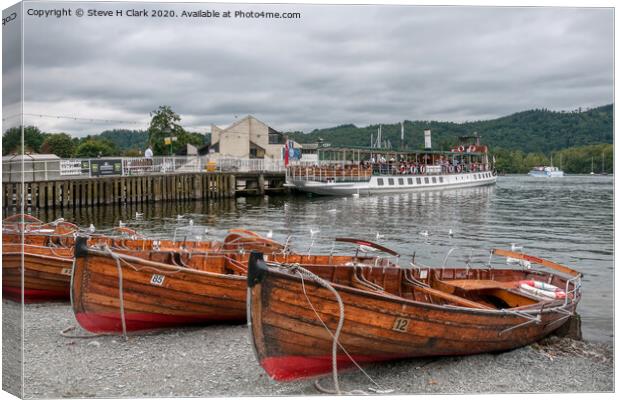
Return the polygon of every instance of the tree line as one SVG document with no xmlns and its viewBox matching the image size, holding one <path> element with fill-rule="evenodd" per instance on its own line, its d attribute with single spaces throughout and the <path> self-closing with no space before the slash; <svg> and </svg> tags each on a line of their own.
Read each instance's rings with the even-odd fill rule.
<svg viewBox="0 0 620 400">
<path fill-rule="evenodd" d="M 381 128 L 384 145 L 389 145 L 393 148 L 421 149 L 424 145 L 424 129 L 431 129 L 433 148 L 437 150 L 448 150 L 457 143 L 458 137 L 476 133 L 481 137 L 481 141 L 492 149 L 498 148 L 522 151 L 526 153 L 542 153 L 547 155 L 566 148 L 613 142 L 613 104 L 585 110 L 578 109 L 571 112 L 555 111 L 540 109 L 525 111 L 496 119 L 458 123 L 435 121 L 404 121 L 405 138 L 401 143 L 401 123 L 381 124 Z M 308 133 L 300 132 L 290 132 L 288 136 L 300 143 L 316 143 L 320 138 L 334 146 L 370 146 L 371 135 L 375 138 L 380 125 L 375 124 L 364 127 L 358 127 L 352 124 L 323 129 L 316 129 Z"/>
<path fill-rule="evenodd" d="M 88 158 L 112 156 L 139 156 L 143 154 L 146 148 L 150 145 L 155 155 L 163 155 L 174 154 L 187 144 L 191 144 L 199 147 L 207 143 L 208 138 L 203 134 L 187 131 L 180 125 L 181 117 L 172 110 L 170 106 L 161 106 L 150 113 L 151 121 L 148 130 L 131 130 L 121 129 L 105 131 L 98 135 L 90 135 L 83 137 L 73 137 L 66 133 L 49 133 L 43 132 L 36 126 L 24 126 L 24 141 L 21 143 L 21 127 L 14 127 L 5 131 L 2 137 L 2 149 L 3 155 L 28 153 L 54 154 L 62 158 Z"/>
<path fill-rule="evenodd" d="M 433 131 L 433 149 L 447 151 L 456 144 L 459 136 L 465 136 L 477 132 L 496 158 L 496 169 L 502 173 L 526 173 L 534 166 L 553 164 L 562 167 L 566 173 L 613 172 L 613 122 L 613 104 L 587 110 L 576 110 L 572 112 L 555 112 L 544 109 L 526 111 L 493 120 L 459 123 L 428 121 L 404 121 L 406 136 L 404 142 L 400 143 L 401 124 L 387 124 L 381 126 L 383 138 L 395 148 L 423 149 L 423 130 L 429 128 Z M 22 152 L 51 153 L 63 158 L 91 158 L 101 156 L 141 156 L 148 145 L 152 146 L 155 155 L 165 155 L 176 152 L 188 143 L 199 147 L 209 142 L 209 135 L 186 131 L 181 124 L 181 117 L 168 106 L 163 105 L 150 113 L 151 120 L 147 130 L 129 130 L 121 129 L 104 131 L 100 134 L 77 138 L 64 133 L 44 133 L 34 126 L 24 127 L 24 147 L 21 146 L 21 127 L 10 128 L 4 133 L 2 143 L 3 155 Z M 379 124 L 360 128 L 351 124 L 324 129 L 316 129 L 309 133 L 289 132 L 287 136 L 301 143 L 316 143 L 320 138 L 334 146 L 370 146 L 371 133 L 375 137 Z M 169 141 L 165 138 L 177 138 Z"/>
<path fill-rule="evenodd" d="M 544 165 L 553 165 L 559 167 L 566 173 L 573 174 L 606 173 L 610 174 L 613 173 L 613 144 L 595 144 L 593 145 L 581 146 L 568 148 L 556 151 L 549 155 L 539 152 L 525 153 L 520 150 L 498 148 L 491 151 L 496 160 L 496 168 L 499 173 L 526 173 L 534 167 Z"/>
</svg>

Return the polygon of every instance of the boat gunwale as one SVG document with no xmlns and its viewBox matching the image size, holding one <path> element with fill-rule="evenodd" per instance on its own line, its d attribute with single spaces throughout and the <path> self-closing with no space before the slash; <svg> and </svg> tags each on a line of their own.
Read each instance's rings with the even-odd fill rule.
<svg viewBox="0 0 620 400">
<path fill-rule="evenodd" d="M 557 300 L 546 303 L 542 301 L 526 307 L 530 308 L 493 309 L 479 309 L 454 305 L 440 305 L 409 299 L 396 295 L 387 295 L 336 283 L 329 281 L 329 283 L 338 291 L 348 292 L 353 295 L 360 295 L 365 297 L 418 307 L 425 307 L 433 310 L 444 311 L 457 312 L 461 313 L 465 311 L 471 314 L 478 314 L 496 316 L 515 314 L 514 311 L 521 313 L 539 315 L 561 312 L 560 310 L 565 310 L 570 309 L 578 304 L 578 301 L 569 302 L 565 304 L 563 300 Z M 273 274 L 290 281 L 301 282 L 300 278 L 290 273 L 278 270 L 264 261 L 259 259 L 256 264 L 258 268 L 263 270 L 263 274 Z M 304 285 L 311 284 L 316 287 L 321 288 L 320 284 L 313 280 L 304 281 Z M 512 269 L 494 269 L 502 271 L 519 271 Z M 381 269 L 386 269 L 390 268 L 399 269 L 398 267 L 385 267 Z M 255 272 L 253 276 L 257 276 Z"/>
<path fill-rule="evenodd" d="M 113 254 L 121 260 L 135 262 L 143 265 L 155 268 L 160 268 L 166 270 L 161 272 L 177 272 L 182 271 L 214 278 L 220 278 L 224 277 L 236 280 L 245 280 L 247 279 L 245 275 L 227 274 L 212 272 L 181 266 L 175 266 L 155 261 L 148 260 L 138 257 L 112 251 L 108 252 L 101 250 L 88 247 L 82 250 L 88 255 L 113 259 L 112 254 Z M 75 258 L 85 258 L 85 255 L 76 255 Z"/>
</svg>

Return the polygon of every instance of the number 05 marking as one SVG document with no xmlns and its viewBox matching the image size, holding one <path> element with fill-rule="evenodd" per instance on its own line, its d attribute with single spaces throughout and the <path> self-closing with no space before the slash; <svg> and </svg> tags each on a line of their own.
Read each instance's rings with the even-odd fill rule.
<svg viewBox="0 0 620 400">
<path fill-rule="evenodd" d="M 155 274 L 153 274 L 150 282 L 152 285 L 161 286 L 163 285 L 164 279 L 165 278 L 163 275 Z"/>
<path fill-rule="evenodd" d="M 403 318 L 396 318 L 392 329 L 396 331 L 402 332 L 406 332 L 409 324 L 410 320 Z"/>
</svg>

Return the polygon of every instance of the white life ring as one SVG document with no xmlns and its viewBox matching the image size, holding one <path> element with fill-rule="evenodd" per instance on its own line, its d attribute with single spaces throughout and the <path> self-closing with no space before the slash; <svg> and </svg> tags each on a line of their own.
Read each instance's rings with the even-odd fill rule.
<svg viewBox="0 0 620 400">
<path fill-rule="evenodd" d="M 468 152 L 472 153 L 476 151 L 476 146 L 474 145 L 470 145 L 468 148 Z"/>
<path fill-rule="evenodd" d="M 563 290 L 553 285 L 546 283 L 533 280 L 523 280 L 519 282 L 519 287 L 524 290 L 536 295 L 541 296 L 547 297 L 555 299 L 566 299 L 566 292 Z"/>
<path fill-rule="evenodd" d="M 423 174 L 425 171 L 425 166 L 423 165 L 422 164 L 419 168 L 420 173 Z"/>
</svg>

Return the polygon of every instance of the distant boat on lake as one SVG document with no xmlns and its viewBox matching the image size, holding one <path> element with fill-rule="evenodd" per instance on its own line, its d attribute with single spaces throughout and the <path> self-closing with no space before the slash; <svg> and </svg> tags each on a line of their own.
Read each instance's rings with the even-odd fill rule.
<svg viewBox="0 0 620 400">
<path fill-rule="evenodd" d="M 564 177 L 564 172 L 557 167 L 551 166 L 536 166 L 527 174 L 534 177 Z"/>
</svg>

